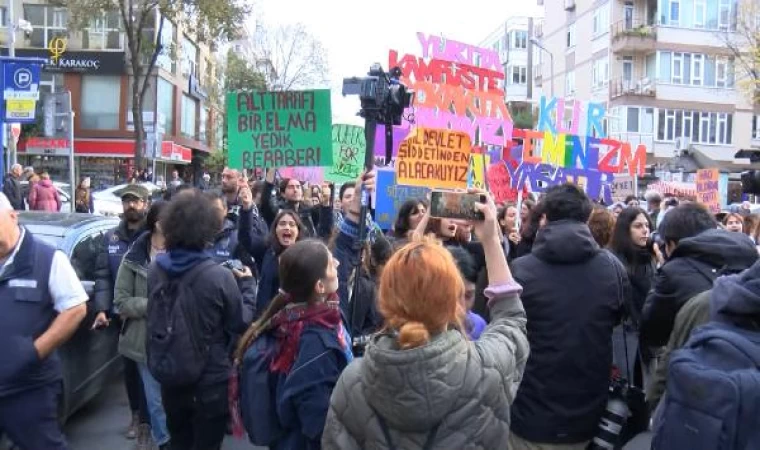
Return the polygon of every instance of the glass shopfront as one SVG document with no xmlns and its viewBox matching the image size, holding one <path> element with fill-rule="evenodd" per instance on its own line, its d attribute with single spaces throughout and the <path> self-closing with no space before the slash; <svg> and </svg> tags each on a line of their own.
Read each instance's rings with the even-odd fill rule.
<svg viewBox="0 0 760 450">
<path fill-rule="evenodd" d="M 127 175 L 131 172 L 133 164 L 131 159 L 114 157 L 95 157 L 75 156 L 75 173 L 77 182 L 83 177 L 90 177 L 92 189 L 97 190 L 127 182 Z M 49 173 L 52 180 L 65 183 L 69 181 L 68 156 L 19 155 L 19 164 L 33 167 L 38 174 L 44 171 Z"/>
</svg>

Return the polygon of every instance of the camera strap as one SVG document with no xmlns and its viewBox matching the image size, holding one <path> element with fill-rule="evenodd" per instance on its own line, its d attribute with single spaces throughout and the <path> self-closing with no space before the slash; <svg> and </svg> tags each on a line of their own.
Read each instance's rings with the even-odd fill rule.
<svg viewBox="0 0 760 450">
<path fill-rule="evenodd" d="M 397 448 L 393 442 L 388 426 L 384 419 L 375 409 L 371 407 L 377 418 L 382 432 L 386 440 L 386 442 L 390 450 L 397 450 Z M 429 431 L 425 441 L 422 447 L 423 450 L 431 450 L 433 446 L 440 424 L 439 422 Z"/>
</svg>

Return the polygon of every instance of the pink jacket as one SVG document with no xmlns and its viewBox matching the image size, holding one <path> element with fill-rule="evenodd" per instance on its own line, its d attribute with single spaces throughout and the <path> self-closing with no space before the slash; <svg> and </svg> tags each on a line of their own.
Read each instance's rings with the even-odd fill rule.
<svg viewBox="0 0 760 450">
<path fill-rule="evenodd" d="M 49 180 L 43 180 L 35 184 L 29 196 L 29 202 L 30 210 L 44 211 L 51 212 L 56 212 L 60 211 L 61 205 L 61 201 L 58 193 L 52 182 Z"/>
</svg>

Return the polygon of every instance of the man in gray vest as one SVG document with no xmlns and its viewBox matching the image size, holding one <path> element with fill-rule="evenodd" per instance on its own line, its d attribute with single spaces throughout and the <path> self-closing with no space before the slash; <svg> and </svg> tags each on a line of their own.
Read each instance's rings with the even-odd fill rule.
<svg viewBox="0 0 760 450">
<path fill-rule="evenodd" d="M 67 257 L 49 245 L 38 239 L 18 224 L 18 216 L 5 194 L 0 194 L 0 348 L 0 441 L 5 434 L 17 445 L 24 449 L 63 450 L 67 447 L 57 419 L 58 401 L 62 376 L 60 362 L 55 350 L 70 338 L 86 315 L 88 297 Z"/>
</svg>

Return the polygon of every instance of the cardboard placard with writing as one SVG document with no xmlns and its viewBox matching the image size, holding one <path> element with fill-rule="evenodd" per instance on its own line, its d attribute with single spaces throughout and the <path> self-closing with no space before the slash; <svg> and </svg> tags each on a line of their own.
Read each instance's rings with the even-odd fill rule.
<svg viewBox="0 0 760 450">
<path fill-rule="evenodd" d="M 696 188 L 697 194 L 697 201 L 703 204 L 713 213 L 719 213 L 721 209 L 721 201 L 719 193 L 720 172 L 719 169 L 698 169 L 697 174 Z"/>
<path fill-rule="evenodd" d="M 337 183 L 343 183 L 356 180 L 361 173 L 364 166 L 366 150 L 366 139 L 363 127 L 343 124 L 333 124 L 332 131 L 333 165 L 325 171 L 325 178 L 329 181 Z"/>
<path fill-rule="evenodd" d="M 615 174 L 613 183 L 611 184 L 612 198 L 614 202 L 620 202 L 624 201 L 626 197 L 635 195 L 635 188 L 634 184 L 635 180 L 635 176 L 627 175 Z"/>
<path fill-rule="evenodd" d="M 395 184 L 395 171 L 388 169 L 377 170 L 375 209 L 375 221 L 382 229 L 387 230 L 392 228 L 402 204 L 410 198 L 425 199 L 430 189 L 423 187 L 399 185 Z"/>
<path fill-rule="evenodd" d="M 304 183 L 320 185 L 325 179 L 324 168 L 320 167 L 286 167 L 279 170 L 280 176 L 284 178 L 296 179 Z"/>
<path fill-rule="evenodd" d="M 419 186 L 446 189 L 466 189 L 467 185 L 470 160 L 471 144 L 470 137 L 466 133 L 441 129 L 418 128 L 416 132 L 407 137 L 400 145 L 395 166 L 397 184 L 411 186 Z"/>
<path fill-rule="evenodd" d="M 330 90 L 310 90 L 308 91 L 260 92 L 245 92 L 227 93 L 228 144 L 229 166 L 238 169 L 320 166 L 332 166 L 333 160 Z"/>
</svg>

